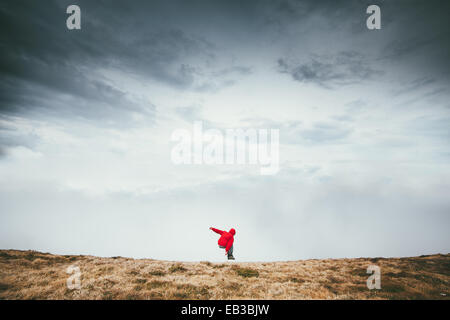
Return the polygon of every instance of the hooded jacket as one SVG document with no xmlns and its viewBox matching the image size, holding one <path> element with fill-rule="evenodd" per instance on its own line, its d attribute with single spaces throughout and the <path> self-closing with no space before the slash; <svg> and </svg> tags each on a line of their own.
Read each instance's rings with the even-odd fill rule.
<svg viewBox="0 0 450 320">
<path fill-rule="evenodd" d="M 218 245 L 221 246 L 225 247 L 226 252 L 228 252 L 233 244 L 234 241 L 235 229 L 231 228 L 228 232 L 213 228 L 211 228 L 212 230 L 213 231 L 221 235 L 221 236 L 218 241 Z"/>
</svg>

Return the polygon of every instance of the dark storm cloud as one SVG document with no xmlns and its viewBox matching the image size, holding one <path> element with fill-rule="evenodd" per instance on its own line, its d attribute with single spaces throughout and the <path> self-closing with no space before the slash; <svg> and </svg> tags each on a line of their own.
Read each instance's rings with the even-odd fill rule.
<svg viewBox="0 0 450 320">
<path fill-rule="evenodd" d="M 154 106 L 148 102 L 143 103 L 93 71 L 98 68 L 107 65 L 112 58 L 103 54 L 113 40 L 111 32 L 104 32 L 96 36 L 87 32 L 75 34 L 68 31 L 65 27 L 65 9 L 52 2 L 41 3 L 33 2 L 12 1 L 1 5 L 0 35 L 2 50 L 0 68 L 1 73 L 0 96 L 0 111 L 4 114 L 22 114 L 28 112 L 34 113 L 34 116 L 53 114 L 61 116 L 73 116 L 97 120 L 104 123 L 126 122 L 129 111 L 154 114 Z M 101 40 L 105 40 L 102 46 Z"/>
<path fill-rule="evenodd" d="M 2 1 L 0 9 L 0 115 L 7 121 L 15 121 L 14 116 L 27 117 L 33 119 L 46 119 L 50 117 L 64 126 L 65 121 L 86 121 L 98 126 L 129 127 L 135 125 L 136 119 L 142 119 L 139 124 L 154 125 L 157 109 L 151 101 L 131 92 L 122 83 L 130 79 L 144 83 L 152 80 L 179 90 L 213 91 L 229 85 L 251 72 L 250 68 L 233 63 L 216 67 L 217 49 L 214 44 L 195 32 L 190 32 L 189 28 L 199 16 L 196 9 L 182 1 L 170 4 L 164 1 L 138 1 L 131 3 L 120 1 L 41 1 Z M 8 147 L 20 145 L 32 147 L 29 138 L 11 130 L 1 130 L 0 151 L 3 156 Z M 81 6 L 82 30 L 69 31 L 66 27 L 66 9 L 71 3 Z M 204 18 L 212 11 L 221 14 L 219 9 L 205 7 Z M 103 73 L 104 70 L 118 74 L 122 78 L 116 79 Z"/>
<path fill-rule="evenodd" d="M 21 114 L 34 111 L 39 114 L 57 114 L 61 116 L 76 116 L 88 119 L 103 119 L 107 122 L 124 122 L 131 112 L 143 113 L 151 118 L 156 108 L 148 101 L 143 101 L 122 89 L 113 81 L 102 76 L 99 70 L 110 70 L 125 73 L 144 81 L 152 79 L 178 89 L 214 90 L 231 83 L 237 78 L 249 72 L 248 68 L 236 65 L 216 70 L 207 66 L 215 65 L 215 46 L 201 37 L 182 30 L 184 26 L 177 23 L 178 19 L 184 13 L 161 3 L 143 1 L 139 3 L 127 4 L 122 1 L 110 2 L 75 1 L 82 9 L 82 30 L 68 31 L 65 25 L 66 16 L 65 8 L 74 1 L 48 1 L 44 3 L 32 1 L 7 1 L 0 6 L 0 43 L 1 49 L 0 74 L 0 113 L 5 114 Z M 158 15 L 163 10 L 172 12 L 172 16 L 164 18 Z"/>
<path fill-rule="evenodd" d="M 289 27 L 300 32 L 306 26 L 304 37 L 320 39 L 323 34 L 336 31 L 335 43 L 320 43 L 299 54 L 293 50 L 291 56 L 274 56 L 273 60 L 278 66 L 278 71 L 290 75 L 293 80 L 331 88 L 363 81 L 380 74 L 382 70 L 375 62 L 382 64 L 388 62 L 403 66 L 404 71 L 421 73 L 437 70 L 441 73 L 449 72 L 450 60 L 448 2 L 436 1 L 399 1 L 394 3 L 387 1 L 375 2 L 381 6 L 383 29 L 374 33 L 365 28 L 366 8 L 370 1 L 226 1 L 132 1 L 47 1 L 43 3 L 35 1 L 2 1 L 0 8 L 0 113 L 13 115 L 29 112 L 93 119 L 104 119 L 104 123 L 122 124 L 131 121 L 130 113 L 141 113 L 149 119 L 154 118 L 155 108 L 150 101 L 143 101 L 112 80 L 101 76 L 101 70 L 115 71 L 135 77 L 144 83 L 150 79 L 179 90 L 213 91 L 235 84 L 239 79 L 252 72 L 252 68 L 239 63 L 240 48 L 264 39 L 264 43 L 292 43 Z M 70 31 L 65 28 L 66 8 L 70 4 L 79 4 L 82 9 L 82 30 Z M 356 30 L 373 42 L 369 50 L 375 49 L 373 59 L 363 52 L 366 43 L 353 37 Z M 352 47 L 344 50 L 337 44 L 344 39 L 352 39 Z M 220 60 L 225 48 L 232 50 L 234 55 Z M 416 62 L 404 58 L 414 54 L 420 56 Z M 256 58 L 260 53 L 257 45 L 253 50 Z"/>
<path fill-rule="evenodd" d="M 434 67 L 443 68 L 448 72 L 450 68 L 450 19 L 447 18 L 450 11 L 450 2 L 445 0 L 437 0 L 425 1 L 421 0 L 379 1 L 364 0 L 309 1 L 283 0 L 275 3 L 272 15 L 273 19 L 278 19 L 278 24 L 283 26 L 284 30 L 291 24 L 300 22 L 312 17 L 315 19 L 310 30 L 315 38 L 320 38 L 321 34 L 331 33 L 336 36 L 336 43 L 326 45 L 328 50 L 333 52 L 340 40 L 352 39 L 352 48 L 364 49 L 367 45 L 378 54 L 380 59 L 393 60 L 401 64 L 401 59 L 409 55 L 420 54 L 426 66 L 430 68 Z M 381 16 L 382 28 L 378 31 L 371 31 L 366 28 L 366 8 L 373 3 L 381 8 Z M 406 62 L 405 67 L 414 69 L 419 66 Z M 371 42 L 363 42 L 355 36 L 362 36 Z M 320 29 L 317 33 L 312 29 Z M 337 31 L 343 31 L 340 35 Z"/>
<path fill-rule="evenodd" d="M 367 16 L 366 10 L 369 5 L 377 5 L 384 8 L 388 5 L 392 5 L 392 1 L 378 0 L 325 0 L 318 1 L 312 0 L 280 0 L 280 1 L 270 1 L 270 9 L 267 10 L 266 23 L 272 26 L 279 36 L 283 37 L 292 30 L 289 26 L 298 25 L 295 29 L 310 33 L 314 37 L 320 38 L 323 33 L 333 33 L 339 30 L 344 30 L 345 36 L 350 37 L 367 32 L 366 23 Z M 383 10 L 383 26 L 391 25 L 392 19 L 389 15 L 385 15 Z M 312 24 L 305 24 L 304 22 L 310 20 L 315 22 Z M 407 1 L 396 1 L 405 3 Z M 331 49 L 334 46 L 329 44 Z"/>
<path fill-rule="evenodd" d="M 414 54 L 422 50 L 421 54 L 427 55 L 431 55 L 438 59 L 437 61 L 428 61 L 432 64 L 438 64 L 448 70 L 450 63 L 448 60 L 450 53 L 450 21 L 447 14 L 450 10 L 450 5 L 449 1 L 433 0 L 431 1 L 409 1 L 387 2 L 384 15 L 389 17 L 395 23 L 390 30 L 389 41 L 383 49 L 384 54 L 383 58 L 395 58 L 399 59 L 403 58 L 407 55 Z"/>
<path fill-rule="evenodd" d="M 280 30 L 280 37 L 288 35 L 297 41 L 303 42 L 292 30 L 301 30 L 305 38 L 328 39 L 329 43 L 318 43 L 312 47 L 307 44 L 291 50 L 287 56 L 280 56 L 277 60 L 279 72 L 290 74 L 293 80 L 328 87 L 349 84 L 376 75 L 371 70 L 387 72 L 393 70 L 396 74 L 407 79 L 431 76 L 448 85 L 450 78 L 450 20 L 447 16 L 450 11 L 450 1 L 417 1 L 296 1 L 282 1 L 273 15 Z M 371 31 L 366 28 L 366 9 L 369 4 L 380 5 L 382 26 L 381 30 Z M 342 56 L 342 52 L 353 52 L 353 57 Z"/>
<path fill-rule="evenodd" d="M 379 55 L 380 63 L 388 63 L 397 69 L 399 73 L 407 75 L 407 82 L 416 81 L 419 86 L 432 86 L 436 88 L 444 86 L 448 87 L 450 80 L 450 19 L 447 18 L 450 11 L 450 1 L 433 1 L 410 1 L 386 2 L 383 12 L 384 16 L 392 21 L 391 25 L 384 31 L 389 31 L 384 42 L 380 40 L 381 49 Z M 414 93 L 416 89 L 413 85 L 408 93 Z"/>
</svg>

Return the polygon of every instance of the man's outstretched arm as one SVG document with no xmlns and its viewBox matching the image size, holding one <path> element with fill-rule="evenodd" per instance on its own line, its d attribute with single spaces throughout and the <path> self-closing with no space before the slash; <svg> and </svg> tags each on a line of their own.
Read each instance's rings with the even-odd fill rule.
<svg viewBox="0 0 450 320">
<path fill-rule="evenodd" d="M 210 226 L 210 230 L 211 230 L 221 235 L 225 232 L 224 231 L 211 227 Z"/>
</svg>

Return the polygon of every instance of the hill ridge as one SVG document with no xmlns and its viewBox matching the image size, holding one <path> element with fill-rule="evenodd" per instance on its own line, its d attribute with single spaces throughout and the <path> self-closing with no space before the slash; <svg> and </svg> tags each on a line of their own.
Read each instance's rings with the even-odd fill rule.
<svg viewBox="0 0 450 320">
<path fill-rule="evenodd" d="M 450 254 L 437 254 L 414 257 L 388 258 L 381 257 L 365 258 L 316 259 L 268 262 L 239 262 L 227 263 L 203 261 L 197 262 L 184 262 L 149 259 L 136 259 L 124 257 L 99 257 L 88 255 L 58 255 L 30 250 L 0 250 L 0 299 L 444 299 L 448 300 L 450 292 Z M 379 266 L 381 273 L 381 289 L 369 290 L 366 283 L 370 275 L 366 272 L 369 265 Z M 80 281 L 80 287 L 76 286 L 77 276 Z"/>
</svg>

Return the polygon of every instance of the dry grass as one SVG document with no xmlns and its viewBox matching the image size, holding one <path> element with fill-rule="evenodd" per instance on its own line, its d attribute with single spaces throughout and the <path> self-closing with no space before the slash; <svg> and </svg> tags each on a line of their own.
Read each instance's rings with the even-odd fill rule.
<svg viewBox="0 0 450 320">
<path fill-rule="evenodd" d="M 435 255 L 407 258 L 373 258 L 313 260 L 282 262 L 252 263 L 213 263 L 205 261 L 194 263 L 184 263 L 143 259 L 138 260 L 120 257 L 104 258 L 89 256 L 62 256 L 32 251 L 0 250 L 0 299 L 449 299 L 450 263 L 450 255 Z M 365 282 L 369 276 L 366 272 L 367 266 L 372 264 L 378 265 L 381 269 L 381 290 L 368 290 Z M 67 266 L 77 265 L 81 271 L 81 289 L 68 290 L 65 282 L 69 276 L 66 272 Z"/>
</svg>

